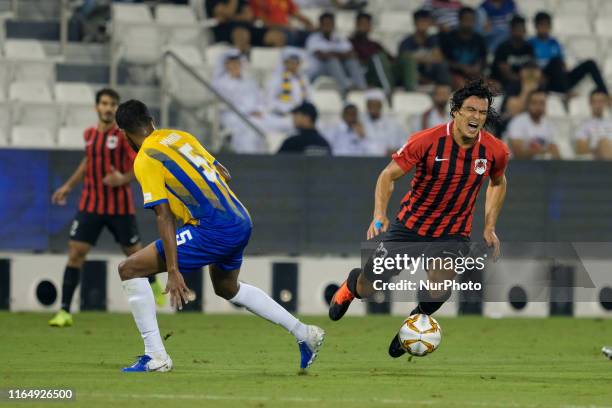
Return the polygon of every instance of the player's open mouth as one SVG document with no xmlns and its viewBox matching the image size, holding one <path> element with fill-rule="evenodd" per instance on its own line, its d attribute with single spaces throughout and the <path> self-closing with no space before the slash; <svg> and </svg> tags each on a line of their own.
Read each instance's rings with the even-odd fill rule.
<svg viewBox="0 0 612 408">
<path fill-rule="evenodd" d="M 476 122 L 468 122 L 468 128 L 472 131 L 476 131 L 478 128 L 478 123 Z"/>
</svg>

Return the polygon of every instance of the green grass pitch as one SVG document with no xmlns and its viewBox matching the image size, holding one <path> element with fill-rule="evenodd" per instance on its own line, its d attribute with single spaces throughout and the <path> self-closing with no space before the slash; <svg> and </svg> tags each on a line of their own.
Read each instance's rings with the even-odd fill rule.
<svg viewBox="0 0 612 408">
<path fill-rule="evenodd" d="M 192 313 L 158 316 L 162 334 L 173 333 L 165 342 L 176 368 L 170 373 L 123 374 L 119 368 L 133 362 L 135 356 L 142 353 L 142 343 L 131 316 L 126 314 L 84 313 L 75 315 L 75 326 L 64 330 L 46 326 L 49 314 L 0 313 L 0 388 L 45 388 L 70 387 L 76 390 L 76 402 L 0 404 L 4 406 L 129 407 L 370 407 L 612 407 L 612 363 L 600 354 L 601 345 L 612 343 L 612 321 L 563 318 L 533 319 L 439 318 L 443 331 L 441 348 L 429 357 L 391 360 L 386 353 L 387 344 L 402 321 L 397 317 L 352 317 L 333 323 L 323 317 L 303 317 L 304 322 L 315 323 L 326 329 L 327 335 L 321 354 L 307 375 L 298 375 L 299 352 L 293 338 L 278 327 L 251 315 L 212 315 Z"/>
</svg>

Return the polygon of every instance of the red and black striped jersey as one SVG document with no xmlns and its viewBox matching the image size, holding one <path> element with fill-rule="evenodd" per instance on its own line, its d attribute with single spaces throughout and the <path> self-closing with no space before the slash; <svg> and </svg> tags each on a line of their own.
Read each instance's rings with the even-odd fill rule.
<svg viewBox="0 0 612 408">
<path fill-rule="evenodd" d="M 392 158 L 406 173 L 416 166 L 416 171 L 412 181 L 412 188 L 403 198 L 397 219 L 409 229 L 422 236 L 439 237 L 445 235 L 457 235 L 470 236 L 475 201 L 484 180 L 488 177 L 496 178 L 503 174 L 509 158 L 509 149 L 502 141 L 486 131 L 481 131 L 475 144 L 467 149 L 460 148 L 451 135 L 452 122 L 414 133 L 405 145 L 393 154 Z"/>
<path fill-rule="evenodd" d="M 122 173 L 132 171 L 135 153 L 130 147 L 124 134 L 116 126 L 106 132 L 98 131 L 97 127 L 88 128 L 84 133 L 86 145 L 86 156 L 87 162 L 84 183 L 79 206 L 80 211 L 105 215 L 121 215 L 134 214 L 134 208 L 131 188 L 129 184 L 117 187 L 106 186 L 102 181 L 105 175 L 115 169 Z"/>
</svg>

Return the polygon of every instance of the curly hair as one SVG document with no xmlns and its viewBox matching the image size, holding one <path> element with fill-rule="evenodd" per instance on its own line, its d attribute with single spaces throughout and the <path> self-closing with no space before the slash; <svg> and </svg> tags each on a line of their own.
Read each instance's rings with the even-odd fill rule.
<svg viewBox="0 0 612 408">
<path fill-rule="evenodd" d="M 482 99 L 486 99 L 488 104 L 487 118 L 484 127 L 491 131 L 495 131 L 500 120 L 500 116 L 499 115 L 492 105 L 493 99 L 496 95 L 481 77 L 480 78 L 467 83 L 464 87 L 459 89 L 453 93 L 450 103 L 450 111 L 451 115 L 459 111 L 462 107 L 465 100 L 472 96 Z"/>
</svg>

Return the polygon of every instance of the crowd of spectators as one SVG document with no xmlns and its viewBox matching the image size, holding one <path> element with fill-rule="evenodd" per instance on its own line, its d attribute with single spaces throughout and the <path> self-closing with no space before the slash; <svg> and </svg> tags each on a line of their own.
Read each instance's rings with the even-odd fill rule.
<svg viewBox="0 0 612 408">
<path fill-rule="evenodd" d="M 262 153 L 270 150 L 258 133 L 273 133 L 299 137 L 282 144 L 282 151 L 295 150 L 295 146 L 312 140 L 314 149 L 301 149 L 306 152 L 330 152 L 336 155 L 368 156 L 385 155 L 401 146 L 409 134 L 450 120 L 448 100 L 453 91 L 473 79 L 485 77 L 504 99 L 499 107 L 499 124 L 493 132 L 507 141 L 515 158 L 558 158 L 562 155 L 556 142 L 558 132 L 547 113 L 548 96 L 555 93 L 567 110 L 579 83 L 588 78 L 594 83 L 590 99 L 592 118 L 578 126 L 573 142 L 576 156 L 612 159 L 612 123 L 607 116 L 610 106 L 607 85 L 594 59 L 583 60 L 569 66 L 563 46 L 554 34 L 554 18 L 548 11 L 539 11 L 529 20 L 524 17 L 515 0 L 485 0 L 476 8 L 467 7 L 459 0 L 423 0 L 420 8 L 413 13 L 413 32 L 407 32 L 390 50 L 388 42 L 381 41 L 376 31 L 377 16 L 367 12 L 367 0 L 204 0 L 205 15 L 217 22 L 212 29 L 215 42 L 227 44 L 234 48 L 221 56 L 215 74 L 215 86 L 262 132 L 254 132 L 234 111 L 221 111 L 221 123 L 230 135 L 231 150 L 243 153 Z M 433 103 L 419 115 L 402 121 L 392 114 L 390 104 L 397 90 L 428 92 Z M 338 92 L 343 104 L 339 117 L 322 122 L 313 99 L 313 83 L 320 82 L 320 78 L 328 78 Z M 268 74 L 267 82 L 262 86 L 247 72 L 252 47 L 282 47 L 278 69 Z M 335 10 L 354 10 L 354 31 L 345 37 L 336 27 Z M 352 91 L 364 91 L 365 103 L 361 106 L 351 102 L 349 96 Z M 304 10 L 311 6 L 325 9 L 314 22 Z M 528 39 L 527 28 L 532 23 L 534 35 Z M 90 6 L 96 0 L 86 0 L 82 8 Z M 328 143 L 322 150 L 321 137 Z"/>
</svg>

